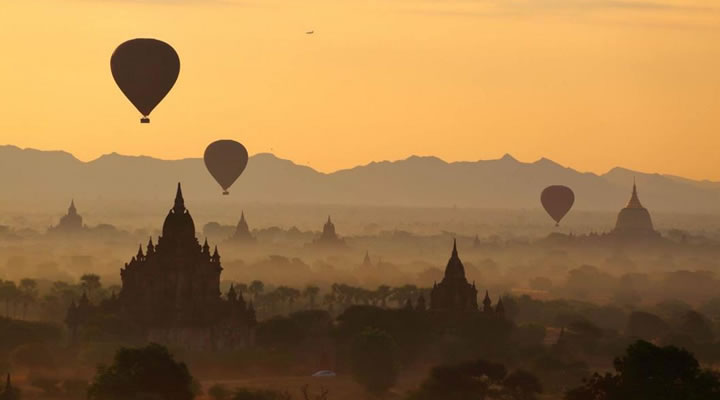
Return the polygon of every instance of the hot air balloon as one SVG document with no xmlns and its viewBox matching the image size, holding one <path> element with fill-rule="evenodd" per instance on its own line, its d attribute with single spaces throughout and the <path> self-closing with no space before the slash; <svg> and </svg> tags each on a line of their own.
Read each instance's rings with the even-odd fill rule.
<svg viewBox="0 0 720 400">
<path fill-rule="evenodd" d="M 541 198 L 541 203 L 546 211 L 556 222 L 556 226 L 559 226 L 559 223 L 562 219 L 572 207 L 575 197 L 573 191 L 568 187 L 560 185 L 552 185 L 554 186 L 549 186 L 542 191 Z"/>
<path fill-rule="evenodd" d="M 150 121 L 148 117 L 152 111 L 168 93 L 174 85 L 178 77 L 180 68 L 180 61 L 178 55 L 172 47 L 166 43 L 155 39 L 132 39 L 121 44 L 113 53 L 111 59 L 111 69 L 114 80 L 125 95 L 143 116 L 140 123 L 149 123 Z"/>
<path fill-rule="evenodd" d="M 248 153 L 245 147 L 240 143 L 233 140 L 219 140 L 210 144 L 206 149 L 204 155 L 204 161 L 208 170 L 213 177 L 224 190 L 223 195 L 229 195 L 228 190 L 245 169 L 248 162 Z"/>
</svg>

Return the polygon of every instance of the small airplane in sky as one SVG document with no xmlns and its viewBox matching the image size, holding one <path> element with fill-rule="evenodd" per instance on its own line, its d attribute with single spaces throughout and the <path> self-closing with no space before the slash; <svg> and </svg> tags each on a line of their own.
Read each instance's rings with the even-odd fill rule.
<svg viewBox="0 0 720 400">
<path fill-rule="evenodd" d="M 314 30 L 309 31 L 305 32 L 305 33 L 310 35 L 313 34 L 314 34 Z"/>
</svg>

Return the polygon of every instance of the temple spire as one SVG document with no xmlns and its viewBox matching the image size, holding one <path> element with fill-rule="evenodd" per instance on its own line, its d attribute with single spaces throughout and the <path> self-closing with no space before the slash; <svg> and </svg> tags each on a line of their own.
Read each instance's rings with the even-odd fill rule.
<svg viewBox="0 0 720 400">
<path fill-rule="evenodd" d="M 453 248 L 451 257 L 458 257 L 458 254 L 456 242 L 456 238 L 454 238 L 453 243 Z"/>
<path fill-rule="evenodd" d="M 372 264 L 369 254 L 369 251 L 366 250 L 365 256 L 363 262 L 363 266 L 371 266 Z"/>
<path fill-rule="evenodd" d="M 71 203 L 68 209 L 68 214 L 71 215 L 75 215 L 77 212 L 74 202 L 74 199 L 71 199 Z"/>
<path fill-rule="evenodd" d="M 637 188 L 635 178 L 633 180 L 633 188 L 631 197 L 626 207 L 627 208 L 643 208 L 642 204 L 640 203 L 639 198 L 637 192 Z"/>
<path fill-rule="evenodd" d="M 175 201 L 174 208 L 173 208 L 176 213 L 182 213 L 185 211 L 184 200 L 182 193 L 181 184 L 179 181 L 178 183 Z"/>
</svg>

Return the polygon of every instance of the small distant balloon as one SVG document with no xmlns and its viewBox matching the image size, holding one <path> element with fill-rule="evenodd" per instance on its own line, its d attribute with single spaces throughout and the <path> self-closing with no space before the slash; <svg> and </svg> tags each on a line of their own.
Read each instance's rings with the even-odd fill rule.
<svg viewBox="0 0 720 400">
<path fill-rule="evenodd" d="M 568 187 L 560 185 L 553 185 L 545 188 L 541 194 L 541 203 L 546 211 L 556 222 L 556 226 L 558 226 L 563 217 L 566 215 L 573 206 L 575 197 L 573 191 Z"/>
<path fill-rule="evenodd" d="M 246 168 L 248 161 L 248 153 L 245 147 L 239 142 L 232 140 L 219 140 L 210 144 L 206 149 L 204 155 L 204 161 L 207 169 L 223 190 L 223 195 L 229 195 L 228 190 Z"/>
<path fill-rule="evenodd" d="M 180 69 L 180 62 L 178 54 L 170 45 L 162 41 L 154 39 L 132 39 L 121 44 L 113 53 L 111 59 L 111 69 L 114 80 L 124 94 L 143 116 L 140 123 L 150 123 L 148 116 L 163 99 L 173 87 L 178 77 Z"/>
</svg>

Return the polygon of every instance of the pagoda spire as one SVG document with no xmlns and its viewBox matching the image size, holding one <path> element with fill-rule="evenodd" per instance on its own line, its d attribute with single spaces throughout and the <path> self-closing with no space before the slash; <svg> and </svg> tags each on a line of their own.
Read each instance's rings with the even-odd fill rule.
<svg viewBox="0 0 720 400">
<path fill-rule="evenodd" d="M 637 192 L 637 188 L 635 180 L 635 178 L 633 178 L 633 188 L 631 197 L 626 207 L 627 208 L 643 208 L 642 204 L 640 203 L 639 198 Z"/>
<path fill-rule="evenodd" d="M 369 251 L 366 250 L 365 256 L 363 262 L 363 266 L 371 266 L 372 264 L 369 254 Z"/>
<path fill-rule="evenodd" d="M 74 197 L 71 201 L 70 205 L 68 209 L 68 215 L 73 215 L 77 214 L 77 210 L 75 205 L 74 202 Z"/>
<path fill-rule="evenodd" d="M 177 213 L 182 213 L 185 211 L 184 200 L 181 187 L 181 183 L 179 181 L 178 183 L 176 195 L 175 202 L 173 210 Z"/>
<path fill-rule="evenodd" d="M 453 248 L 452 252 L 451 257 L 458 257 L 458 254 L 456 242 L 456 238 L 454 238 L 453 241 Z"/>
<path fill-rule="evenodd" d="M 209 254 L 209 251 L 210 247 L 208 243 L 207 237 L 206 236 L 204 243 L 202 247 L 202 252 L 205 254 Z"/>
<path fill-rule="evenodd" d="M 484 297 L 483 304 L 483 311 L 486 312 L 492 312 L 492 302 L 489 296 L 489 293 L 486 289 L 485 299 Z"/>
</svg>

